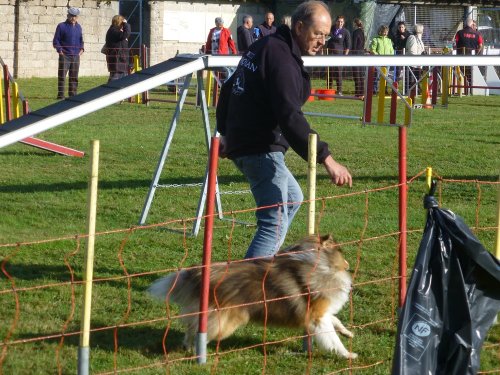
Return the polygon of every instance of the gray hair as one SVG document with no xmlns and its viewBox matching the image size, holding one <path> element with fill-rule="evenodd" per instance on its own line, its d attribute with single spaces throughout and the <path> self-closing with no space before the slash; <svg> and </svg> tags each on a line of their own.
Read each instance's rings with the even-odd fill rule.
<svg viewBox="0 0 500 375">
<path fill-rule="evenodd" d="M 242 20 L 243 24 L 247 22 L 249 20 L 253 20 L 253 17 L 251 15 L 245 14 L 244 16 L 243 14 Z"/>
<path fill-rule="evenodd" d="M 222 17 L 216 17 L 215 20 L 215 24 L 217 25 L 224 24 L 224 19 L 223 21 Z"/>
<path fill-rule="evenodd" d="M 417 34 L 423 34 L 424 26 L 421 24 L 415 24 L 414 27 L 414 33 Z"/>
<path fill-rule="evenodd" d="M 316 0 L 312 0 L 305 2 L 301 3 L 295 10 L 291 17 L 291 25 L 292 31 L 296 24 L 300 21 L 306 24 L 310 24 L 313 15 L 315 14 L 318 7 L 322 7 L 329 13 L 331 12 L 324 2 Z"/>
</svg>

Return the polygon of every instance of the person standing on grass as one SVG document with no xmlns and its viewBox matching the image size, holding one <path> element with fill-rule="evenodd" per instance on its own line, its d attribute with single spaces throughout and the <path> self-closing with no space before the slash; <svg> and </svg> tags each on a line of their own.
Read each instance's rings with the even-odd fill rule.
<svg viewBox="0 0 500 375">
<path fill-rule="evenodd" d="M 80 9 L 73 7 L 69 7 L 66 21 L 57 25 L 53 40 L 53 46 L 59 55 L 58 68 L 58 88 L 57 99 L 64 99 L 65 83 L 65 79 L 69 72 L 68 96 L 73 96 L 77 94 L 79 69 L 80 63 L 80 57 L 84 50 L 83 32 L 81 27 L 77 20 L 80 13 Z"/>
<path fill-rule="evenodd" d="M 395 33 L 391 37 L 393 43 L 393 47 L 396 55 L 402 55 L 404 54 L 408 37 L 412 34 L 406 29 L 406 25 L 404 21 L 400 21 L 397 25 L 397 29 Z M 396 79 L 398 80 L 402 79 L 402 73 L 403 71 L 402 67 L 396 67 Z"/>
<path fill-rule="evenodd" d="M 365 43 L 366 43 L 364 31 L 364 27 L 362 21 L 358 18 L 354 18 L 353 25 L 355 29 L 352 34 L 352 48 L 350 52 L 351 55 L 365 55 Z M 355 96 L 360 98 L 364 98 L 364 67 L 353 67 L 352 70 L 355 87 Z"/>
<path fill-rule="evenodd" d="M 285 164 L 285 153 L 290 147 L 304 159 L 308 159 L 308 135 L 316 132 L 312 130 L 301 109 L 310 95 L 311 87 L 310 77 L 303 65 L 301 55 L 315 55 L 320 52 L 325 44 L 331 29 L 331 18 L 327 7 L 322 1 L 308 1 L 299 5 L 292 16 L 291 28 L 282 24 L 276 32 L 253 43 L 247 53 L 243 55 L 235 72 L 222 87 L 216 112 L 217 128 L 221 136 L 220 155 L 231 159 L 248 180 L 255 202 L 259 208 L 256 212 L 257 230 L 244 258 L 272 256 L 279 250 L 284 241 L 289 227 L 303 200 L 303 195 L 298 183 Z M 317 151 L 317 161 L 323 164 L 333 184 L 352 186 L 352 178 L 347 168 L 335 161 L 326 143 L 318 138 Z"/>
<path fill-rule="evenodd" d="M 328 50 L 328 54 L 333 55 L 348 55 L 351 47 L 351 39 L 349 31 L 344 27 L 345 23 L 345 18 L 341 15 L 336 18 L 335 26 L 334 24 L 331 31 L 330 38 L 327 45 Z M 337 84 L 337 95 L 343 95 L 342 91 L 343 81 L 343 67 L 331 67 L 332 72 L 330 79 L 330 87 L 333 87 L 333 81 L 335 80 Z"/>
<path fill-rule="evenodd" d="M 108 81 L 109 82 L 113 80 L 119 79 L 127 75 L 129 70 L 129 58 L 128 39 L 131 33 L 131 28 L 124 17 L 120 15 L 115 15 L 112 19 L 112 23 L 106 34 L 106 43 L 107 49 L 106 58 L 108 70 L 110 74 Z"/>
<path fill-rule="evenodd" d="M 385 25 L 381 25 L 378 30 L 378 36 L 373 38 L 370 44 L 370 54 L 375 55 L 394 55 L 394 51 L 392 42 L 390 38 L 388 37 L 389 27 Z M 378 90 L 378 86 L 380 78 L 381 73 L 377 71 L 377 73 L 374 79 L 373 93 L 375 94 Z M 389 74 L 389 67 L 386 67 L 387 71 L 387 77 Z"/>
</svg>

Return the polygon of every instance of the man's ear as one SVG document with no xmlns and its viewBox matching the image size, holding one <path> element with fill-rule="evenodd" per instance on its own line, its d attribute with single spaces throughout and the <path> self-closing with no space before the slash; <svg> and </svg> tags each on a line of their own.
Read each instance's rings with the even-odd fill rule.
<svg viewBox="0 0 500 375">
<path fill-rule="evenodd" d="M 304 31 L 305 27 L 305 24 L 301 21 L 297 21 L 294 27 L 294 31 L 296 36 L 300 36 Z"/>
</svg>

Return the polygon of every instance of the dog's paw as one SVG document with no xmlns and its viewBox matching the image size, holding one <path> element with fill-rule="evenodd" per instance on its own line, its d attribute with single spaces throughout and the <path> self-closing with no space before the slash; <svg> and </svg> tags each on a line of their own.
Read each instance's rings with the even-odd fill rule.
<svg viewBox="0 0 500 375">
<path fill-rule="evenodd" d="M 354 334 L 350 331 L 346 329 L 342 331 L 339 332 L 342 334 L 347 337 L 352 338 L 354 337 Z"/>
<path fill-rule="evenodd" d="M 353 352 L 348 352 L 346 356 L 347 359 L 356 359 L 358 356 L 358 354 Z"/>
</svg>

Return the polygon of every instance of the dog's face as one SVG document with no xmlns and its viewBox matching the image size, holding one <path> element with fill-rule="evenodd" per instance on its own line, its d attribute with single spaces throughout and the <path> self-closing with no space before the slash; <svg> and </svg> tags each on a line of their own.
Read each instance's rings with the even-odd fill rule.
<svg viewBox="0 0 500 375">
<path fill-rule="evenodd" d="M 347 271 L 349 268 L 349 264 L 345 259 L 341 248 L 330 234 L 317 237 L 316 235 L 308 237 L 299 243 L 287 248 L 280 250 L 278 254 L 290 253 L 295 252 L 299 253 L 314 250 L 321 252 L 325 252 L 327 254 L 330 261 L 330 267 L 337 271 Z"/>
<path fill-rule="evenodd" d="M 338 245 L 330 234 L 319 237 L 319 246 L 318 250 L 327 252 L 329 256 L 330 260 L 330 266 L 334 269 L 338 271 L 347 271 L 349 268 L 349 263 L 345 259 L 342 250 L 339 245 Z"/>
</svg>

